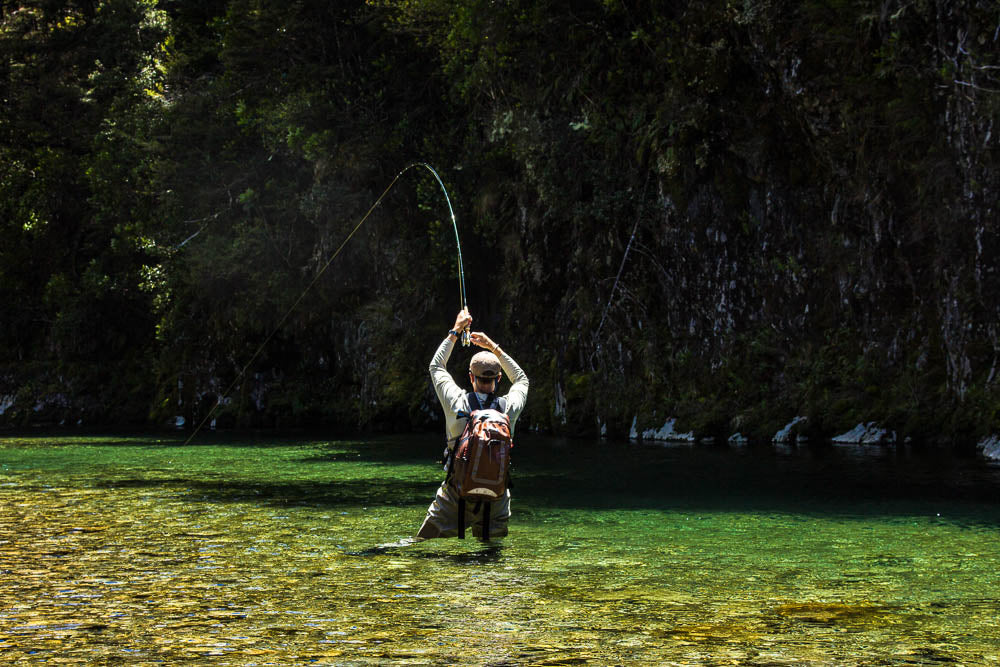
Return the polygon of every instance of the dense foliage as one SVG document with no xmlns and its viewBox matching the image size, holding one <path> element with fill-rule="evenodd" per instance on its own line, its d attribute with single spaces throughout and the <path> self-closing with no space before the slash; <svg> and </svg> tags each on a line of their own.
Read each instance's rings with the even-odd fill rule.
<svg viewBox="0 0 1000 667">
<path fill-rule="evenodd" d="M 425 170 L 408 170 L 327 269 L 329 258 L 404 166 L 424 160 L 440 171 L 457 210 L 471 308 L 479 326 L 511 350 L 533 380 L 525 424 L 569 433 L 627 433 L 631 426 L 660 426 L 669 415 L 701 435 L 767 437 L 797 415 L 810 434 L 827 435 L 873 419 L 907 437 L 964 440 L 999 429 L 1000 277 L 997 273 L 997 121 L 1000 116 L 1000 6 L 991 0 L 765 0 L 644 3 L 453 0 L 292 1 L 29 0 L 0 4 L 3 98 L 0 120 L 0 399 L 4 421 L 164 422 L 179 414 L 197 422 L 222 393 L 224 424 L 415 428 L 431 424 L 437 412 L 425 365 L 458 308 L 454 236 L 441 190 Z"/>
</svg>

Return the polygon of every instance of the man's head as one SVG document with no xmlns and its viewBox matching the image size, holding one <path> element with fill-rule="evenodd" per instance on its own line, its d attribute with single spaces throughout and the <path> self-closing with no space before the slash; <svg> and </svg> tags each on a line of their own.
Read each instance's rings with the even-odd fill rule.
<svg viewBox="0 0 1000 667">
<path fill-rule="evenodd" d="M 474 355 L 470 361 L 469 372 L 470 378 L 474 391 L 482 393 L 494 393 L 498 386 L 502 373 L 499 360 L 495 354 L 487 351 L 481 351 Z"/>
</svg>

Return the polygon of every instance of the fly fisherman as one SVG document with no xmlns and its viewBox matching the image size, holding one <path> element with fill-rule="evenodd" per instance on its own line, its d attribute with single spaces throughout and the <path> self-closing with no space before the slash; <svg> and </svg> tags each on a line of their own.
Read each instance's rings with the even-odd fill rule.
<svg viewBox="0 0 1000 667">
<path fill-rule="evenodd" d="M 502 409 L 509 417 L 511 435 L 517 419 L 524 407 L 529 386 L 529 380 L 518 364 L 483 332 L 472 332 L 471 342 L 485 350 L 474 355 L 469 365 L 469 380 L 481 407 L 496 407 L 496 392 L 504 372 L 513 382 L 508 394 L 502 399 Z M 445 415 L 447 440 L 446 462 L 466 426 L 466 418 L 476 407 L 471 405 L 469 394 L 456 383 L 445 367 L 460 336 L 471 324 L 472 318 L 466 308 L 458 314 L 453 328 L 439 346 L 432 359 L 429 368 L 431 379 Z M 439 488 L 416 538 L 421 539 L 457 536 L 459 531 L 459 499 L 450 474 Z M 482 518 L 473 505 L 465 504 L 465 526 L 470 527 L 474 535 L 483 539 L 507 536 L 510 511 L 510 493 L 508 489 L 499 500 L 490 503 L 489 536 L 482 536 Z"/>
</svg>

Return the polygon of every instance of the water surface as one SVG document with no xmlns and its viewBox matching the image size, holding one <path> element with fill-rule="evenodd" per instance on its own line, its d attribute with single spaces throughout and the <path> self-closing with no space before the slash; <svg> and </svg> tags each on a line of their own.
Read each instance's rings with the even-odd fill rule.
<svg viewBox="0 0 1000 667">
<path fill-rule="evenodd" d="M 345 441 L 207 435 L 188 447 L 181 438 L 69 436 L 0 438 L 0 660 L 14 662 L 282 664 L 474 664 L 479 665 L 636 664 L 998 664 L 998 569 L 1000 565 L 1000 470 L 981 461 L 905 450 L 827 446 L 795 449 L 648 446 L 559 440 L 526 435 L 517 439 L 512 534 L 500 542 L 437 540 L 400 548 L 378 548 L 415 533 L 438 482 L 441 437 L 429 435 Z"/>
</svg>

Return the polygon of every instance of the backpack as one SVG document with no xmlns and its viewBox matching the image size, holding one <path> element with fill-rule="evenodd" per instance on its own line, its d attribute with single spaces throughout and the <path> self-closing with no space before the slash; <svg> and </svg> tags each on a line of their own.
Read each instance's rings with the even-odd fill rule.
<svg viewBox="0 0 1000 667">
<path fill-rule="evenodd" d="M 483 407 L 475 393 L 470 391 L 468 398 L 471 413 L 457 415 L 468 419 L 465 428 L 451 452 L 449 467 L 449 478 L 455 486 L 459 497 L 458 520 L 458 537 L 464 540 L 465 524 L 465 505 L 467 501 L 475 502 L 481 505 L 483 510 L 483 539 L 489 538 L 490 503 L 503 497 L 509 484 L 510 455 L 513 446 L 509 417 L 505 412 L 505 399 L 498 399 L 491 395 L 486 402 L 488 407 Z"/>
</svg>

